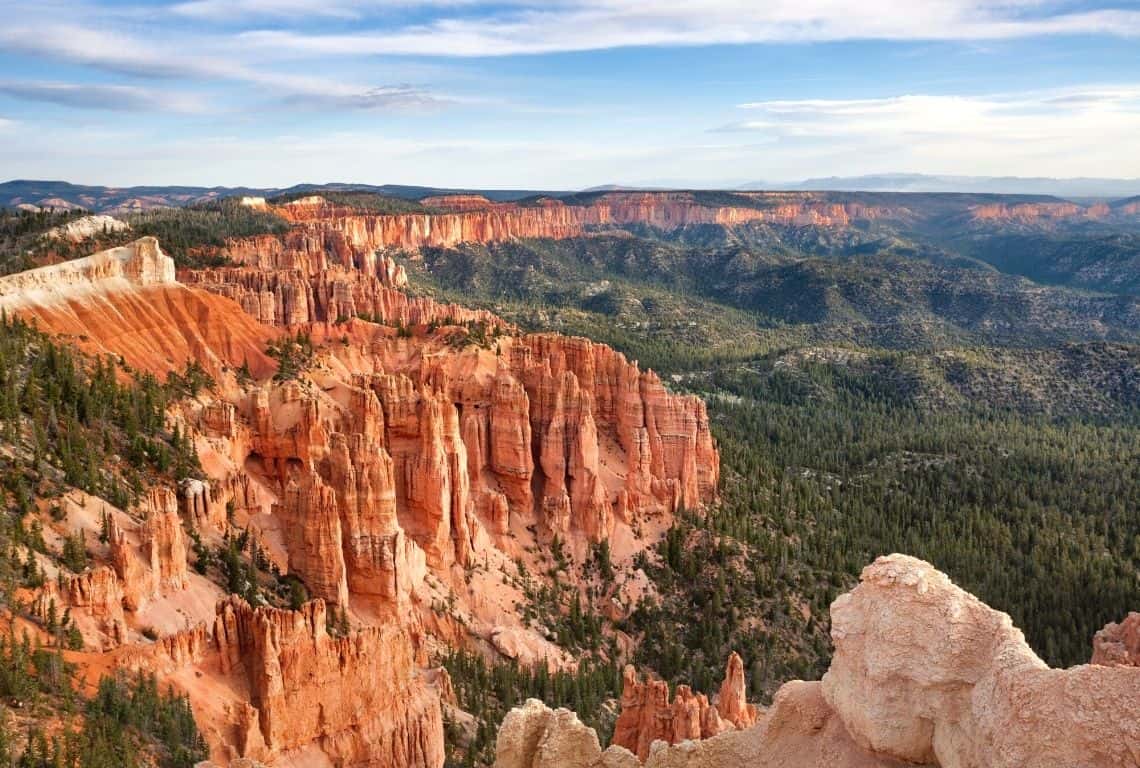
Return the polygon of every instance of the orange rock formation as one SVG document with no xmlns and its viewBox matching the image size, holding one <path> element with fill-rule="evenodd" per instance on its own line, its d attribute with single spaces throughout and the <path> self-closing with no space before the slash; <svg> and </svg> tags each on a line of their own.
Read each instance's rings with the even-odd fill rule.
<svg viewBox="0 0 1140 768">
<path fill-rule="evenodd" d="M 834 203 L 817 193 L 744 193 L 758 203 L 755 207 L 708 204 L 689 192 L 616 192 L 603 194 L 583 204 L 568 204 L 548 197 L 525 203 L 493 203 L 478 196 L 465 195 L 432 197 L 421 201 L 432 211 L 394 214 L 371 214 L 328 203 L 317 196 L 273 208 L 275 212 L 297 223 L 330 225 L 354 246 L 367 249 L 390 248 L 413 250 L 426 246 L 447 247 L 469 242 L 485 243 L 516 238 L 563 238 L 581 235 L 591 227 L 628 224 L 645 224 L 666 230 L 697 224 L 737 224 L 755 220 L 783 224 L 845 225 L 854 219 L 867 219 L 881 216 L 881 209 L 853 203 Z"/>
<path fill-rule="evenodd" d="M 111 562 L 122 586 L 123 604 L 129 611 L 138 611 L 148 602 L 164 592 L 186 589 L 188 582 L 187 551 L 175 493 L 167 488 L 157 487 L 151 489 L 142 507 L 146 518 L 132 538 L 112 518 L 109 533 Z"/>
<path fill-rule="evenodd" d="M 265 354 L 265 342 L 276 333 L 262 326 L 233 303 L 204 292 L 189 290 L 175 282 L 173 261 L 162 252 L 154 238 L 146 237 L 126 246 L 97 253 L 89 257 L 0 278 L 0 307 L 35 321 L 44 330 L 72 340 L 88 352 L 120 356 L 130 367 L 163 373 L 182 369 L 189 360 L 197 360 L 216 376 L 226 364 L 235 368 L 246 361 L 255 375 L 269 375 L 275 365 Z"/>
<path fill-rule="evenodd" d="M 0 303 L 97 352 L 118 355 L 134 368 L 163 374 L 196 359 L 216 378 L 217 387 L 173 408 L 169 415 L 194 442 L 207 477 L 152 490 L 136 514 L 112 514 L 105 565 L 44 590 L 37 607 L 80 613 L 106 648 L 137 640 L 142 630 L 163 626 L 159 639 L 116 650 L 118 665 L 157 672 L 189 693 L 215 759 L 326 760 L 334 764 L 439 768 L 443 759 L 438 691 L 415 671 L 431 642 L 459 643 L 467 633 L 528 663 L 573 663 L 517 616 L 520 588 L 507 583 L 524 567 L 537 571 L 545 544 L 555 536 L 580 560 L 594 543 L 616 535 L 627 561 L 670 524 L 673 512 L 715 499 L 720 462 L 702 401 L 668 393 L 658 378 L 604 345 L 550 334 L 522 336 L 491 314 L 408 296 L 402 269 L 378 250 L 518 236 L 568 236 L 589 226 L 645 216 L 662 226 L 734 215 L 679 198 L 616 198 L 588 208 L 544 201 L 524 206 L 455 199 L 435 202 L 452 213 L 372 216 L 335 209 L 318 200 L 301 201 L 282 212 L 296 223 L 286 235 L 233 241 L 225 249 L 236 265 L 174 274 L 172 262 L 152 239 L 0 283 Z M 224 599 L 210 618 L 218 588 L 188 569 L 185 524 L 213 547 L 229 532 L 243 528 L 279 571 L 298 576 L 315 600 L 294 613 Z M 318 346 L 310 370 L 291 382 L 269 381 L 277 365 L 264 351 L 281 326 L 302 326 Z M 692 716 L 679 710 L 672 733 L 697 735 L 722 728 L 719 711 L 706 705 Z M 424 329 L 447 320 L 492 326 L 491 345 L 462 344 L 462 328 Z M 336 638 L 325 629 L 326 603 L 337 618 L 360 628 Z M 356 316 L 420 327 L 411 338 Z M 255 381 L 234 375 L 245 363 Z"/>
<path fill-rule="evenodd" d="M 46 621 L 54 613 L 55 621 L 62 621 L 65 612 L 69 612 L 76 625 L 82 627 L 84 623 L 80 619 L 85 615 L 106 640 L 106 645 L 111 648 L 127 640 L 127 628 L 123 608 L 123 591 L 114 571 L 107 566 L 100 566 L 79 574 L 65 577 L 62 584 L 50 580 L 38 591 L 32 609 L 32 614 Z M 85 634 L 85 643 L 89 639 Z"/>
<path fill-rule="evenodd" d="M 733 652 L 727 665 L 725 679 L 714 704 L 710 705 L 706 695 L 693 693 L 687 685 L 679 685 L 670 703 L 668 683 L 658 680 L 639 681 L 634 667 L 628 666 L 624 669 L 620 716 L 615 725 L 612 744 L 631 750 L 641 761 L 645 761 L 655 740 L 675 745 L 681 741 L 707 739 L 729 730 L 749 728 L 757 721 L 757 708 L 746 701 L 744 672 L 741 658 Z"/>
<path fill-rule="evenodd" d="M 437 768 L 444 763 L 440 695 L 416 679 L 409 640 L 397 627 L 369 627 L 340 638 L 327 633 L 324 602 L 312 601 L 296 612 L 250 607 L 236 597 L 219 604 L 214 634 L 223 673 L 242 676 L 248 684 L 253 711 L 239 751 L 244 758 L 265 759 L 319 743 L 325 755 L 337 764 L 394 768 L 406 766 Z"/>
</svg>

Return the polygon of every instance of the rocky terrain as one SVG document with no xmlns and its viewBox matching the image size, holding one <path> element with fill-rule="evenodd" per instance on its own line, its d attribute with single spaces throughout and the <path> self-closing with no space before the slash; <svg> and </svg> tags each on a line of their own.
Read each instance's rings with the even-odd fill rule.
<svg viewBox="0 0 1140 768">
<path fill-rule="evenodd" d="M 213 379 L 211 390 L 178 405 L 170 415 L 194 442 L 203 477 L 155 491 L 135 510 L 102 508 L 108 522 L 107 543 L 90 554 L 100 566 L 43 588 L 34 597 L 41 620 L 67 610 L 90 648 L 101 648 L 125 668 L 158 671 L 188 694 L 215 757 L 299 760 L 310 754 L 359 765 L 439 765 L 444 760 L 439 692 L 420 669 L 439 648 L 482 641 L 528 665 L 543 663 L 550 643 L 518 614 L 528 573 L 537 570 L 551 541 L 582 562 L 597 542 L 611 542 L 615 562 L 628 562 L 680 508 L 694 509 L 716 497 L 719 462 L 702 401 L 668 393 L 658 378 L 607 347 L 579 338 L 520 334 L 492 315 L 409 297 L 399 290 L 402 275 L 344 220 L 332 214 L 272 240 L 234 241 L 227 249 L 237 266 L 175 275 L 174 263 L 152 238 L 0 280 L 4 308 L 93 354 L 111 353 L 136 370 L 165 375 L 193 362 Z M 257 588 L 224 600 L 202 563 L 202 547 L 223 546 L 240 530 L 255 564 L 296 580 L 306 601 L 294 608 L 250 607 Z M 183 523 L 192 531 L 199 567 L 191 570 Z M 304 354 L 292 375 L 283 375 L 284 355 Z M 71 501 L 67 515 L 87 515 L 88 501 Z M 281 276 L 275 292 L 249 281 Z"/>
<path fill-rule="evenodd" d="M 498 739 L 496 768 L 598 767 L 651 766 L 885 766 L 922 765 L 942 768 L 1102 766 L 1136 765 L 1140 759 L 1140 721 L 1125 712 L 1135 708 L 1140 675 L 1134 667 L 1083 666 L 1065 670 L 1050 669 L 1029 649 L 1007 615 L 989 608 L 926 563 L 900 554 L 880 558 L 863 571 L 860 585 L 831 606 L 835 651 L 831 667 L 820 682 L 791 682 L 782 687 L 755 725 L 700 739 L 696 733 L 672 748 L 665 738 L 638 744 L 638 757 L 619 742 L 602 752 L 596 735 L 567 710 L 553 711 L 534 700 L 507 716 Z"/>
<path fill-rule="evenodd" d="M 603 342 L 532 328 L 523 315 L 459 291 L 429 295 L 421 278 L 471 248 L 494 250 L 539 241 L 590 251 L 650 230 L 662 277 L 683 261 L 695 265 L 671 243 L 702 232 L 836 232 L 923 220 L 899 195 L 842 200 L 829 193 L 669 193 L 530 197 L 508 203 L 474 195 L 432 195 L 411 202 L 338 195 L 249 196 L 161 222 L 178 242 L 174 256 L 138 221 L 128 228 L 49 221 L 83 257 L 63 261 L 55 250 L 42 266 L 0 278 L 0 309 L 82 352 L 100 380 L 136 381 L 144 399 L 165 393 L 152 435 L 126 417 L 122 435 L 104 434 L 106 466 L 77 467 L 75 427 L 15 407 L 38 394 L 11 378 L 5 404 L 5 499 L 26 509 L 12 533 L 23 601 L 3 617 L 63 652 L 61 627 L 80 676 L 145 672 L 186 697 L 211 759 L 288 766 L 439 766 L 488 737 L 494 722 L 470 711 L 470 686 L 446 672 L 463 653 L 490 665 L 498 706 L 510 701 L 523 674 L 533 688 L 568 701 L 607 700 L 619 708 L 596 718 L 613 728 L 610 749 L 571 715 L 531 704 L 509 717 L 499 738 L 499 765 L 801 765 L 1068 765 L 1087 753 L 1093 766 L 1134 763 L 1135 721 L 1112 716 L 1134 696 L 1132 619 L 1097 636 L 1097 660 L 1120 666 L 1049 670 L 1009 622 L 922 562 L 899 556 L 878 560 L 827 616 L 819 604 L 846 584 L 834 572 L 812 586 L 788 558 L 838 531 L 813 505 L 828 494 L 796 491 L 805 522 L 742 524 L 723 499 L 720 435 L 743 429 L 778 440 L 779 421 L 716 423 L 707 404 Z M 786 352 L 766 369 L 702 372 L 733 396 L 775 386 L 786 404 L 798 396 L 841 401 L 890 368 L 903 398 L 932 404 L 1002 395 L 998 408 L 1064 414 L 1047 406 L 1068 391 L 1114 416 L 1133 408 L 1136 365 L 1131 347 L 1106 345 L 1098 351 L 1003 352 L 989 368 L 959 350 L 913 361 L 827 348 Z M 1006 326 L 1011 338 L 1063 318 L 1076 338 L 1128 335 L 1133 308 L 1124 297 L 1084 299 L 1003 276 L 987 286 L 1000 297 L 945 293 L 962 272 L 949 272 L 933 285 L 889 287 L 897 306 L 929 301 L 933 315 L 959 328 Z M 681 631 L 657 641 L 645 618 L 675 610 L 707 577 L 720 582 L 704 601 L 699 627 L 720 626 L 701 659 L 746 636 L 746 658 L 731 654 L 721 687 L 669 685 L 680 670 Z M 858 312 L 873 326 L 915 323 L 878 307 L 885 273 L 846 286 L 822 264 L 779 266 L 822 274 L 779 292 L 795 304 L 821 292 L 832 319 Z M 939 213 L 985 225 L 1128 218 L 1128 211 L 1012 200 Z M 787 647 L 802 655 L 828 631 L 836 649 L 822 683 L 788 683 L 764 710 L 754 703 L 773 689 L 750 684 L 763 642 L 773 675 L 787 671 Z M 738 270 L 736 310 L 777 303 L 757 265 L 738 254 L 715 263 Z M 747 488 L 774 475 L 733 463 L 732 499 L 778 514 L 771 496 Z M 782 584 L 777 599 L 736 609 L 723 603 L 729 577 L 736 587 Z M 942 461 L 898 452 L 874 456 L 867 466 L 933 467 Z M 1081 388 L 1060 388 L 1036 375 L 1045 368 L 1089 373 Z M 695 518 L 724 525 L 705 555 L 687 528 Z M 1122 511 L 1095 531 L 1106 539 L 1132 541 L 1114 527 L 1130 524 Z M 1027 712 L 1055 728 L 1037 739 L 1018 717 Z M 93 421 L 94 404 L 81 399 L 75 421 Z M 1022 305 L 1012 317 L 993 307 L 1012 296 Z M 147 472 L 107 479 L 133 461 Z M 825 475 L 798 472 L 801 490 Z M 836 364 L 844 371 L 830 382 L 818 370 Z M 644 679 L 626 661 L 655 664 Z M 1112 586 L 1130 583 L 1123 562 Z M 1106 457 L 1127 434 L 1099 446 Z"/>
</svg>

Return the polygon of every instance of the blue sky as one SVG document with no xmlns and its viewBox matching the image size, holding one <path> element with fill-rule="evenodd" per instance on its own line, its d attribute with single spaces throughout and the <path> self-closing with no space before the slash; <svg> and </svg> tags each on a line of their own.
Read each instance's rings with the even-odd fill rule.
<svg viewBox="0 0 1140 768">
<path fill-rule="evenodd" d="M 57 178 L 95 184 L 285 185 L 321 181 L 566 189 L 609 183 L 715 186 L 897 171 L 983 175 L 1140 177 L 1140 2 L 1067 2 L 1063 0 L 515 0 L 225 0 L 0 2 L 0 178 Z"/>
</svg>

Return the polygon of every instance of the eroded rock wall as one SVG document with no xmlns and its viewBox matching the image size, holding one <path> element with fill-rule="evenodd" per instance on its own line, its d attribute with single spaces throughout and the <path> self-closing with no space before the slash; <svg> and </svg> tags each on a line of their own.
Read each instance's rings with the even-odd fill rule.
<svg viewBox="0 0 1140 768">
<path fill-rule="evenodd" d="M 263 760 L 315 743 L 337 765 L 377 768 L 440 768 L 444 762 L 442 717 L 438 692 L 417 679 L 409 638 L 399 627 L 367 627 L 336 638 L 327 632 L 324 601 L 314 600 L 297 612 L 253 607 L 233 597 L 219 604 L 214 634 L 224 672 L 243 676 L 249 685 L 257 732 L 247 743 L 245 756 Z"/>
<path fill-rule="evenodd" d="M 678 685 L 671 701 L 668 684 L 660 680 L 641 681 L 632 665 L 624 669 L 620 713 L 613 733 L 612 744 L 628 749 L 642 761 L 647 759 L 653 744 L 658 741 L 670 744 L 711 738 L 730 730 L 750 728 L 756 722 L 758 714 L 755 706 L 747 702 L 745 696 L 746 687 L 742 659 L 734 652 L 728 661 L 724 682 L 716 699 L 711 705 L 705 693 L 694 693 L 687 685 Z"/>
</svg>

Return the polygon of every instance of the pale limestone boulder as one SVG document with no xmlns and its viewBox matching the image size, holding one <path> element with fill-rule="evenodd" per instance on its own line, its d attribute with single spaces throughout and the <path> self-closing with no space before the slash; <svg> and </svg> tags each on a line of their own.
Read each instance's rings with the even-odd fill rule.
<svg viewBox="0 0 1140 768">
<path fill-rule="evenodd" d="M 834 657 L 823 682 L 823 694 L 857 744 L 881 756 L 951 768 L 1091 768 L 1140 765 L 1140 669 L 1084 666 L 1054 671 L 1034 654 L 1009 618 L 954 585 L 949 578 L 923 561 L 898 554 L 880 558 L 863 571 L 860 585 L 834 602 L 831 609 Z"/>
<path fill-rule="evenodd" d="M 576 714 L 565 709 L 551 710 L 538 700 L 530 699 L 524 705 L 511 711 L 504 720 L 499 732 L 496 745 L 496 768 L 592 768 L 602 762 L 602 752 L 595 731 L 581 723 Z"/>
</svg>

